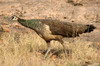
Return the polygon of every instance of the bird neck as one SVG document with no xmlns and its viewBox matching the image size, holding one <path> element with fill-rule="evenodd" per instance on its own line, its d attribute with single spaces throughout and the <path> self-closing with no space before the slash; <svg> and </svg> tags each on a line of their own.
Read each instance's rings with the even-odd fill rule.
<svg viewBox="0 0 100 66">
<path fill-rule="evenodd" d="M 26 20 L 19 18 L 18 17 L 18 22 L 21 23 L 26 22 Z"/>
<path fill-rule="evenodd" d="M 31 28 L 37 30 L 35 29 L 40 29 L 41 25 L 42 27 L 42 22 L 41 24 L 40 20 L 35 19 L 29 20 L 27 20 L 21 19 L 19 17 L 18 22 L 20 23 L 24 26 Z"/>
</svg>

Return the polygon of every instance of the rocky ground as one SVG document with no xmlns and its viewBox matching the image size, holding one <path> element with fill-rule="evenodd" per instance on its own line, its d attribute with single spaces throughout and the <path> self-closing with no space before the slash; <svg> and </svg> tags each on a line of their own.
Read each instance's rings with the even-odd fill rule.
<svg viewBox="0 0 100 66">
<path fill-rule="evenodd" d="M 0 0 L 0 24 L 2 28 L 3 28 L 5 32 L 0 32 L 0 66 L 100 66 L 100 24 L 100 1 L 98 0 L 85 0 L 80 2 L 84 5 L 79 5 L 75 6 L 70 3 L 69 4 L 67 0 L 5 0 Z M 80 36 L 73 38 L 67 38 L 67 37 L 63 39 L 65 44 L 65 47 L 69 49 L 67 50 L 70 50 L 70 55 L 66 59 L 62 50 L 63 49 L 60 43 L 56 41 L 51 41 L 51 44 L 54 52 L 55 51 L 57 52 L 53 55 L 52 53 L 49 54 L 49 58 L 45 59 L 43 59 L 44 54 L 43 53 L 47 48 L 46 42 L 40 37 L 38 35 L 35 31 L 25 27 L 21 25 L 17 22 L 13 22 L 9 19 L 12 15 L 16 15 L 22 17 L 20 18 L 29 19 L 55 19 L 67 22 L 71 22 L 83 24 L 91 24 L 95 26 L 96 28 L 95 30 L 89 33 L 86 33 L 80 34 Z"/>
</svg>

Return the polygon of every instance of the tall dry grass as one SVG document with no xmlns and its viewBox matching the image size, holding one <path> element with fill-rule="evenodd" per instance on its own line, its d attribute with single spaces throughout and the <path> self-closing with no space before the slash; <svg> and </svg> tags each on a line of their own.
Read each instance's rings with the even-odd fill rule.
<svg viewBox="0 0 100 66">
<path fill-rule="evenodd" d="M 40 50 L 44 50 L 43 51 L 47 49 L 47 45 L 44 40 L 39 37 L 36 33 L 29 32 L 27 33 L 15 31 L 11 31 L 8 33 L 3 33 L 2 35 L 2 39 L 4 41 L 0 43 L 0 66 L 81 66 L 87 64 L 87 65 L 89 64 L 91 65 L 97 63 L 99 66 L 100 62 L 100 58 L 98 50 L 95 48 L 94 48 L 91 46 L 92 42 L 83 41 L 77 38 L 73 39 L 73 42 L 71 38 L 71 41 L 69 41 L 65 39 L 64 41 L 64 45 L 65 45 L 67 49 L 71 50 L 70 56 L 69 56 L 65 58 L 64 55 L 63 51 L 62 51 L 63 48 L 60 43 L 56 41 L 52 41 L 51 44 L 52 49 L 55 49 L 55 51 L 59 50 L 58 53 L 58 56 L 53 57 L 53 56 L 49 58 L 45 59 L 43 59 L 44 56 Z M 59 52 L 60 51 L 61 49 L 61 52 Z"/>
</svg>

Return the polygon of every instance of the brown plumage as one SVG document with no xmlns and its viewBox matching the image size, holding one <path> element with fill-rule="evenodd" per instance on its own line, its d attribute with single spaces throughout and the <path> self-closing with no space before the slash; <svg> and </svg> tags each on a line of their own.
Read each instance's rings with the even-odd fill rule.
<svg viewBox="0 0 100 66">
<path fill-rule="evenodd" d="M 60 20 L 55 20 L 41 19 L 35 19 L 27 20 L 18 18 L 18 20 L 17 18 L 18 22 L 24 26 L 25 26 L 34 30 L 45 40 L 47 41 L 45 42 L 50 42 L 52 40 L 60 40 L 64 37 L 75 37 L 79 35 L 80 34 L 85 33 L 83 32 L 88 32 L 92 31 L 95 27 L 92 25 L 85 25 L 73 23 L 58 21 Z"/>
<path fill-rule="evenodd" d="M 79 35 L 80 34 L 85 33 L 83 32 L 88 32 L 92 31 L 95 27 L 92 25 L 85 25 L 73 23 L 58 21 L 60 20 L 54 20 L 40 19 L 36 19 L 28 20 L 20 19 L 19 17 L 18 22 L 25 26 L 30 28 L 34 30 L 40 35 L 47 41 L 53 40 L 60 39 L 63 37 L 75 37 Z"/>
</svg>

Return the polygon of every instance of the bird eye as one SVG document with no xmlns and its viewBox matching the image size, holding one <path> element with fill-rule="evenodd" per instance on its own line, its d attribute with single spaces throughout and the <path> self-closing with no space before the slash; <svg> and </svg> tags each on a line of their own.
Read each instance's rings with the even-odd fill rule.
<svg viewBox="0 0 100 66">
<path fill-rule="evenodd" d="M 14 19 L 13 15 L 11 19 L 13 20 Z"/>
</svg>

